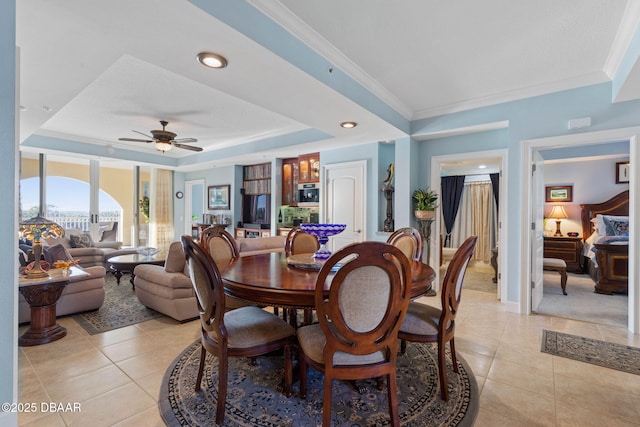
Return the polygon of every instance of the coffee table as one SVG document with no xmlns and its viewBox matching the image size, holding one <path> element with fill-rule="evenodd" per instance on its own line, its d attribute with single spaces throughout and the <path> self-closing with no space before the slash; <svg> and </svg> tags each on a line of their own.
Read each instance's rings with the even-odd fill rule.
<svg viewBox="0 0 640 427">
<path fill-rule="evenodd" d="M 135 277 L 134 270 L 136 266 L 144 264 L 157 265 L 164 265 L 166 256 L 166 254 L 162 252 L 151 256 L 136 253 L 117 256 L 108 259 L 109 268 L 116 277 L 118 286 L 123 273 L 127 272 L 131 274 L 130 282 L 134 291 L 135 289 L 134 281 Z"/>
<path fill-rule="evenodd" d="M 76 267 L 72 267 L 70 275 L 63 275 L 63 269 L 54 269 L 49 271 L 49 276 L 44 278 L 30 279 L 23 277 L 19 277 L 19 290 L 29 305 L 31 313 L 29 329 L 18 339 L 19 346 L 32 346 L 44 344 L 61 339 L 67 334 L 67 330 L 56 322 L 56 304 L 71 277 L 84 276 L 89 274 Z"/>
</svg>

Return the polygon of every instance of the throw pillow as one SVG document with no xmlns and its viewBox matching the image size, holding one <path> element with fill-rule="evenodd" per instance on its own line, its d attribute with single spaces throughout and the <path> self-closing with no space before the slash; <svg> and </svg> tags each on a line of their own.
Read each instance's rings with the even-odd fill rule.
<svg viewBox="0 0 640 427">
<path fill-rule="evenodd" d="M 58 260 L 65 261 L 72 261 L 73 258 L 66 248 L 61 244 L 45 248 L 45 259 L 51 264 Z"/>
<path fill-rule="evenodd" d="M 70 235 L 70 242 L 72 248 L 82 248 L 93 247 L 94 243 L 90 235 L 85 233 L 81 235 Z"/>
<path fill-rule="evenodd" d="M 185 265 L 185 255 L 180 242 L 172 242 L 169 248 L 165 262 L 165 271 L 169 273 L 176 272 L 183 272 Z"/>
<path fill-rule="evenodd" d="M 606 236 L 629 236 L 629 221 L 628 217 L 616 216 L 603 216 L 603 220 L 606 228 Z"/>
</svg>

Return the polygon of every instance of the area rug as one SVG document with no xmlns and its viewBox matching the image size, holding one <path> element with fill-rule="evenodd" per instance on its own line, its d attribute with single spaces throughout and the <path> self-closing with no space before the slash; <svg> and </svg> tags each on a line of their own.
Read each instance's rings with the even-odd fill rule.
<svg viewBox="0 0 640 427">
<path fill-rule="evenodd" d="M 492 281 L 495 274 L 493 268 L 490 264 L 479 261 L 473 261 L 467 268 L 464 278 L 463 288 L 466 290 L 472 290 L 489 293 L 497 294 L 497 284 Z M 442 284 L 448 264 L 446 264 L 440 267 L 440 280 Z"/>
<path fill-rule="evenodd" d="M 633 374 L 640 375 L 640 348 L 632 347 L 614 343 L 547 330 L 543 330 L 542 345 L 542 352 L 567 358 L 621 371 Z"/>
<path fill-rule="evenodd" d="M 81 313 L 72 316 L 88 333 L 92 335 L 128 326 L 163 316 L 162 314 L 154 310 L 147 308 L 140 303 L 129 281 L 128 275 L 122 278 L 119 286 L 115 277 L 108 271 L 105 280 L 105 300 L 102 306 L 98 310 Z"/>
<path fill-rule="evenodd" d="M 277 391 L 283 376 L 283 358 L 280 354 L 258 357 L 256 365 L 252 366 L 248 358 L 230 358 L 228 388 L 224 426 L 260 426 L 271 427 L 294 426 L 321 426 L 323 394 L 323 375 L 309 367 L 308 397 L 304 400 L 298 397 L 298 383 L 294 383 L 294 395 L 289 398 Z M 448 367 L 449 401 L 445 403 L 440 397 L 436 344 L 424 344 L 408 343 L 406 355 L 399 355 L 397 369 L 400 422 L 402 426 L 472 426 L 478 412 L 479 392 L 473 373 L 464 360 L 458 356 L 460 374 L 453 372 L 450 358 L 447 354 Z M 200 352 L 200 342 L 196 341 L 177 357 L 165 373 L 159 396 L 159 409 L 167 426 L 214 426 L 217 397 L 218 364 L 216 358 L 208 354 L 202 387 L 198 393 L 194 391 Z M 360 395 L 349 382 L 334 381 L 333 394 L 332 426 L 389 426 L 388 404 L 385 390 L 377 391 L 375 379 L 357 383 L 366 386 L 366 391 Z"/>
</svg>

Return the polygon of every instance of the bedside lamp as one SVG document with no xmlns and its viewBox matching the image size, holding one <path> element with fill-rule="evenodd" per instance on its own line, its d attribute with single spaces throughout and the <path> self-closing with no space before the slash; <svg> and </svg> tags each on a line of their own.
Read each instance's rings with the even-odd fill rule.
<svg viewBox="0 0 640 427">
<path fill-rule="evenodd" d="M 559 205 L 554 205 L 548 217 L 549 218 L 556 219 L 556 231 L 553 237 L 562 237 L 563 235 L 560 228 L 561 219 L 567 219 L 568 216 L 563 206 Z"/>
<path fill-rule="evenodd" d="M 64 236 L 64 230 L 56 223 L 41 216 L 37 216 L 20 223 L 20 227 L 19 232 L 24 238 L 33 242 L 32 246 L 34 255 L 34 266 L 26 277 L 30 279 L 48 277 L 48 273 L 41 268 L 40 263 L 40 259 L 43 252 L 43 246 L 40 240 L 43 238 L 56 238 Z"/>
</svg>

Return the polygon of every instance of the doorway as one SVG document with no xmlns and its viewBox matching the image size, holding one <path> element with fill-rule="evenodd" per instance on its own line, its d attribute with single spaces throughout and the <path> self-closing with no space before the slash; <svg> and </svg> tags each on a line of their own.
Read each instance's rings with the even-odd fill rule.
<svg viewBox="0 0 640 427">
<path fill-rule="evenodd" d="M 323 166 L 323 174 L 326 184 L 325 188 L 323 222 L 328 223 L 339 223 L 347 225 L 346 229 L 341 233 L 330 238 L 328 248 L 332 253 L 351 243 L 365 241 L 366 219 L 365 213 L 366 201 L 366 161 L 356 161 Z"/>
<path fill-rule="evenodd" d="M 543 149 L 583 146 L 613 143 L 624 141 L 629 141 L 630 161 L 636 164 L 639 160 L 638 143 L 640 136 L 640 127 L 628 128 L 530 140 L 523 141 L 521 161 L 521 170 L 529 170 L 538 151 Z M 524 219 L 521 229 L 523 266 L 521 270 L 521 288 L 520 311 L 531 315 L 532 309 L 532 293 L 529 284 L 538 272 L 533 270 L 538 268 L 537 263 L 532 260 L 532 253 L 534 246 L 529 228 L 524 225 L 530 224 L 536 220 L 531 208 L 533 187 L 533 179 L 531 174 L 525 173 L 521 185 L 522 196 L 521 207 Z M 629 255 L 631 259 L 629 263 L 628 316 L 628 330 L 637 334 L 640 329 L 638 290 L 640 271 L 636 268 L 638 255 L 636 250 L 638 241 L 637 234 L 632 231 L 629 238 Z M 631 229 L 637 223 L 638 211 L 635 207 L 637 196 L 635 180 L 635 168 L 631 169 L 629 198 L 630 206 L 629 215 Z"/>
<path fill-rule="evenodd" d="M 202 215 L 205 211 L 205 180 L 192 180 L 190 181 L 185 181 L 184 208 L 184 225 L 183 234 L 192 235 L 193 225 L 202 222 Z"/>
<path fill-rule="evenodd" d="M 508 180 L 507 165 L 507 150 L 488 150 L 488 151 L 464 153 L 432 157 L 431 166 L 431 178 L 432 188 L 436 189 L 441 197 L 440 183 L 442 174 L 453 175 L 457 174 L 464 175 L 464 168 L 473 166 L 476 168 L 489 160 L 495 164 L 495 168 L 500 172 L 499 189 L 500 198 L 499 205 L 506 206 L 506 184 Z M 507 230 L 500 225 L 506 223 L 506 209 L 499 209 L 497 225 L 498 229 L 497 246 L 495 262 L 496 297 L 502 301 L 507 301 L 507 288 L 501 284 L 506 283 L 507 271 L 501 267 L 506 264 L 508 251 L 507 246 Z M 445 234 L 445 229 L 441 215 L 436 215 L 432 236 L 437 236 L 429 242 L 430 248 L 430 256 L 429 265 L 441 265 L 440 242 L 439 236 Z M 440 269 L 436 269 L 436 283 L 440 283 L 441 278 Z M 460 165 L 461 169 L 451 167 L 451 165 Z"/>
</svg>

